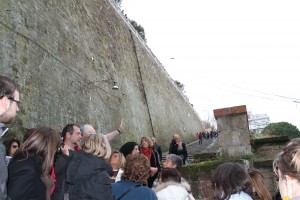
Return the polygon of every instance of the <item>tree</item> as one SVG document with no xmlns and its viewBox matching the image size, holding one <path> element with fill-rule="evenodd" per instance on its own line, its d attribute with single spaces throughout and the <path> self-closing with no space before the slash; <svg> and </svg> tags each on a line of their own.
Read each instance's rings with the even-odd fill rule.
<svg viewBox="0 0 300 200">
<path fill-rule="evenodd" d="M 184 84 L 183 84 L 177 80 L 174 81 L 174 82 L 179 89 L 182 93 L 185 93 Z"/>
<path fill-rule="evenodd" d="M 271 123 L 264 128 L 261 134 L 263 135 L 270 136 L 287 136 L 291 139 L 293 138 L 300 137 L 300 133 L 299 129 L 295 126 L 287 122 L 280 122 L 276 123 Z"/>
<path fill-rule="evenodd" d="M 121 6 L 122 0 L 115 0 L 115 2 L 120 8 Z"/>
<path fill-rule="evenodd" d="M 139 24 L 135 21 L 133 20 L 129 20 L 131 24 L 136 30 L 142 39 L 146 42 L 146 38 L 144 28 Z"/>
<path fill-rule="evenodd" d="M 207 116 L 209 117 L 205 120 L 202 120 L 202 124 L 205 130 L 207 130 L 216 131 L 217 129 L 217 125 L 216 121 L 214 117 L 211 117 Z"/>
</svg>

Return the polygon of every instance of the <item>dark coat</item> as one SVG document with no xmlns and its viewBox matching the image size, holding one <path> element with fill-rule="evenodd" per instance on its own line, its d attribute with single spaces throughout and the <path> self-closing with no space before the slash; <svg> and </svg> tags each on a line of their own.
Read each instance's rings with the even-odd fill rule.
<svg viewBox="0 0 300 200">
<path fill-rule="evenodd" d="M 154 149 L 155 150 L 156 150 L 159 156 L 159 159 L 161 163 L 162 161 L 162 153 L 161 146 L 159 144 L 155 143 L 153 147 Z"/>
<path fill-rule="evenodd" d="M 182 142 L 182 148 L 183 148 L 182 150 L 178 150 L 178 144 L 175 143 L 172 145 L 170 153 L 173 154 L 180 156 L 182 159 L 183 157 L 183 164 L 185 164 L 185 161 L 188 157 L 186 146 L 186 144 Z"/>
<path fill-rule="evenodd" d="M 67 156 L 61 152 L 55 155 L 54 170 L 56 179 L 55 188 L 51 197 L 51 200 L 61 200 L 62 198 L 62 192 L 63 184 L 65 179 L 66 171 L 69 160 L 72 155 L 76 153 L 75 151 L 71 150 L 69 150 L 69 156 Z"/>
<path fill-rule="evenodd" d="M 6 199 L 7 197 L 7 184 L 6 186 L 8 175 L 7 166 L 5 161 L 6 157 L 6 154 L 5 147 L 1 142 L 0 145 L 0 199 Z M 0 135 L 1 133 L 1 128 L 0 130 Z"/>
<path fill-rule="evenodd" d="M 13 200 L 39 200 L 46 199 L 46 187 L 40 177 L 41 167 L 43 162 L 43 158 L 39 156 L 33 155 L 29 155 L 27 159 L 23 154 L 17 154 L 12 160 L 9 164 L 8 169 L 8 196 Z"/>
<path fill-rule="evenodd" d="M 81 200 L 85 199 L 96 200 L 113 200 L 114 198 L 111 189 L 111 184 L 109 178 L 109 174 L 112 170 L 111 166 L 103 159 L 83 151 L 80 151 L 74 155 L 69 162 L 66 173 L 65 184 L 64 186 L 65 190 L 64 194 L 68 193 L 70 200 Z"/>
<path fill-rule="evenodd" d="M 158 151 L 153 150 L 152 155 L 151 153 L 150 164 L 151 167 L 155 167 L 158 168 L 158 172 L 153 176 L 152 177 L 150 176 L 147 181 L 148 181 L 148 187 L 150 187 L 151 188 L 153 184 L 153 183 L 157 177 L 160 171 L 161 171 L 161 167 L 159 161 L 159 156 L 157 152 Z"/>
<path fill-rule="evenodd" d="M 131 181 L 122 180 L 113 184 L 112 185 L 112 189 L 114 196 L 115 194 L 115 199 L 117 199 L 124 193 L 129 189 L 137 185 L 140 185 L 140 187 L 137 187 L 126 194 L 122 199 L 123 200 L 157 200 L 156 194 L 150 188 L 143 186 L 142 187 L 142 183 L 130 182 Z"/>
</svg>

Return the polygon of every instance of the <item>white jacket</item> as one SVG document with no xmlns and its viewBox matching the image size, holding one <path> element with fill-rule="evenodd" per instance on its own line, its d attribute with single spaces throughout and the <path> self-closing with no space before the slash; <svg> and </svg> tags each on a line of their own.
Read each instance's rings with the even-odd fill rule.
<svg viewBox="0 0 300 200">
<path fill-rule="evenodd" d="M 252 200 L 252 198 L 246 193 L 242 191 L 241 192 L 236 194 L 232 194 L 229 199 L 230 200 Z"/>
<path fill-rule="evenodd" d="M 182 183 L 170 182 L 166 182 L 164 183 L 160 183 L 159 186 L 153 189 L 156 193 L 158 200 L 194 200 L 194 197 L 186 191 L 190 191 L 190 185 L 186 182 Z"/>
</svg>

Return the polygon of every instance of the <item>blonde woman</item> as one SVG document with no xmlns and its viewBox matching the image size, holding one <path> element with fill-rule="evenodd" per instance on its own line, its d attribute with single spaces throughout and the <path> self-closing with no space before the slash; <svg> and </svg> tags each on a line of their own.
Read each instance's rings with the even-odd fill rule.
<svg viewBox="0 0 300 200">
<path fill-rule="evenodd" d="M 123 168 L 125 164 L 125 159 L 124 155 L 120 152 L 118 151 L 114 151 L 111 156 L 109 160 L 109 162 L 112 168 L 112 173 L 110 177 L 111 184 L 117 182 L 121 180 L 121 176 L 123 173 Z"/>
<path fill-rule="evenodd" d="M 70 200 L 77 199 L 109 200 L 113 200 L 114 198 L 111 190 L 111 186 L 109 178 L 109 174 L 112 170 L 110 165 L 105 161 L 110 158 L 111 152 L 111 148 L 109 143 L 107 139 L 104 135 L 100 134 L 93 134 L 83 138 L 81 142 L 81 149 L 78 153 L 74 154 L 69 163 L 67 169 L 65 182 L 64 189 L 64 198 L 69 198 Z"/>
<path fill-rule="evenodd" d="M 170 154 L 174 154 L 180 156 L 182 158 L 183 164 L 184 166 L 185 164 L 185 162 L 188 156 L 186 146 L 186 144 L 182 142 L 181 138 L 178 134 L 174 134 L 173 137 L 173 141 L 170 145 L 170 149 L 169 152 Z"/>
</svg>

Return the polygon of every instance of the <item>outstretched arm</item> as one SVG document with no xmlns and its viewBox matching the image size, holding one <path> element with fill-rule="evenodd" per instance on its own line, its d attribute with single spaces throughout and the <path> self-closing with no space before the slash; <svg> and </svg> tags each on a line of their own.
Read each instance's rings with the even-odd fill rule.
<svg viewBox="0 0 300 200">
<path fill-rule="evenodd" d="M 124 132 L 125 124 L 123 118 L 121 120 L 120 127 L 118 129 L 111 132 L 107 134 L 106 135 L 106 136 L 108 140 L 109 141 L 110 141 L 116 137 L 118 134 L 119 136 L 119 134 Z"/>
</svg>

